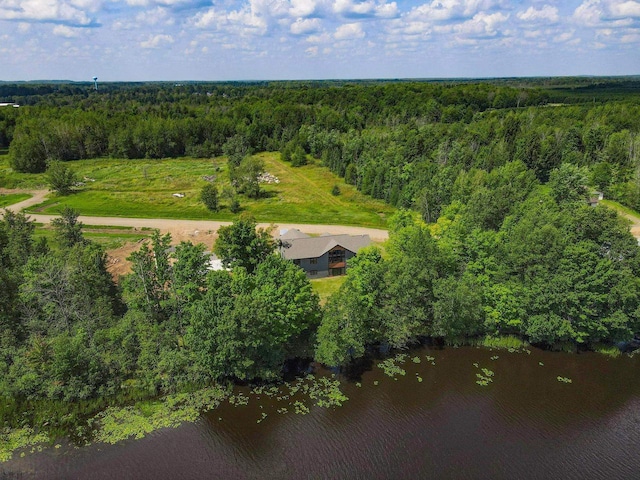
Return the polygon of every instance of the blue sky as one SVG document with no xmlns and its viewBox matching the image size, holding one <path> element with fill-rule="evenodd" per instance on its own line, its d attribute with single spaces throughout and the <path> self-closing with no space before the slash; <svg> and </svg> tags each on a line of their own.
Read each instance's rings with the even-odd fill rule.
<svg viewBox="0 0 640 480">
<path fill-rule="evenodd" d="M 640 74 L 640 0 L 507 1 L 499 0 L 179 0 L 0 0 L 0 80 L 66 79 L 83 81 L 97 75 L 101 81 L 371 78 L 480 77 L 568 75 L 615 75 Z"/>
</svg>

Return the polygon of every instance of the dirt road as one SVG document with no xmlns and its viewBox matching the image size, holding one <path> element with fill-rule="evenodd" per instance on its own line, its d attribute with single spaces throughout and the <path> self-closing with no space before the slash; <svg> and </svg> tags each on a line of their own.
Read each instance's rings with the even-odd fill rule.
<svg viewBox="0 0 640 480">
<path fill-rule="evenodd" d="M 165 219 L 79 216 L 79 220 L 86 225 L 117 226 L 140 228 L 151 228 L 158 229 L 163 233 L 170 233 L 174 236 L 197 235 L 201 232 L 216 232 L 220 226 L 231 225 L 229 221 L 199 220 Z M 289 224 L 275 224 L 261 223 L 257 226 L 265 228 L 273 225 L 278 230 L 297 228 L 306 233 L 313 234 L 329 233 L 334 234 L 368 235 L 375 241 L 385 241 L 388 237 L 387 230 L 362 227 L 335 225 Z M 29 193 L 34 196 L 29 199 L 7 207 L 6 208 L 14 211 L 18 211 L 42 202 L 48 193 L 47 191 L 6 190 L 0 190 L 0 193 Z M 28 214 L 31 219 L 44 224 L 49 223 L 56 216 L 40 214 Z"/>
<path fill-rule="evenodd" d="M 640 240 L 640 219 L 634 216 L 628 214 L 622 213 L 618 213 L 621 215 L 631 221 L 631 226 L 630 228 L 632 235 Z"/>
<path fill-rule="evenodd" d="M 12 189 L 8 189 L 0 188 L 0 194 L 4 194 L 25 193 L 32 195 L 32 197 L 28 199 L 6 207 L 5 208 L 12 211 L 16 212 L 37 204 L 42 203 L 45 199 L 49 192 L 46 190 L 34 190 Z"/>
</svg>

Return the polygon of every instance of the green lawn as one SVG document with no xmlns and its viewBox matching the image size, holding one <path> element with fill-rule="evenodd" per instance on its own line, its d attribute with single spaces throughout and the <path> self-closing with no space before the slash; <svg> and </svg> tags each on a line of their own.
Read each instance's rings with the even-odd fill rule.
<svg viewBox="0 0 640 480">
<path fill-rule="evenodd" d="M 598 203 L 600 203 L 623 214 L 625 214 L 635 218 L 636 220 L 640 222 L 640 213 L 637 212 L 617 202 L 610 200 L 602 200 Z"/>
<path fill-rule="evenodd" d="M 85 238 L 101 245 L 108 250 L 118 248 L 129 242 L 136 242 L 141 239 L 149 237 L 152 232 L 150 229 L 135 230 L 131 227 L 110 227 L 90 226 L 83 228 L 83 235 Z M 38 239 L 43 237 L 52 240 L 55 234 L 54 229 L 50 226 L 36 223 L 36 227 L 34 237 Z"/>
<path fill-rule="evenodd" d="M 337 292 L 346 279 L 346 276 L 338 276 L 334 277 L 329 277 L 318 279 L 314 279 L 310 281 L 313 289 L 319 296 L 321 305 L 324 305 L 329 297 L 334 293 Z"/>
<path fill-rule="evenodd" d="M 68 163 L 86 184 L 77 193 L 64 197 L 52 197 L 42 204 L 31 208 L 31 212 L 57 214 L 64 204 L 74 208 L 84 215 L 150 218 L 174 218 L 231 220 L 237 216 L 227 209 L 227 201 L 223 199 L 221 211 L 215 213 L 209 212 L 199 200 L 200 189 L 206 184 L 205 175 L 215 175 L 218 186 L 229 185 L 225 158 L 205 159 L 184 158 L 157 160 L 126 160 L 100 159 L 72 162 Z M 332 224 L 384 227 L 393 208 L 381 201 L 367 197 L 322 166 L 314 164 L 296 168 L 279 161 L 279 153 L 260 153 L 259 157 L 265 161 L 266 170 L 281 181 L 277 184 L 263 184 L 264 198 L 256 200 L 240 197 L 242 209 L 251 213 L 260 222 Z M 24 178 L 8 169 L 6 159 L 1 165 L 0 172 L 19 186 Z M 45 180 L 41 174 L 24 181 L 29 185 Z M 337 183 L 342 194 L 333 197 L 331 190 Z M 183 193 L 185 198 L 173 198 L 173 193 Z"/>
<path fill-rule="evenodd" d="M 8 206 L 22 201 L 27 199 L 32 196 L 28 194 L 8 194 L 6 195 L 0 194 L 0 208 Z"/>
</svg>

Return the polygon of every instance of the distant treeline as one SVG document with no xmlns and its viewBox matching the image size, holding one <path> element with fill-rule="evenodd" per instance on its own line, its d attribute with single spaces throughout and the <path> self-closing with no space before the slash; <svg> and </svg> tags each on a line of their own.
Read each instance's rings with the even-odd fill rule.
<svg viewBox="0 0 640 480">
<path fill-rule="evenodd" d="M 633 208 L 640 208 L 638 173 L 640 166 L 640 104 L 635 81 L 584 84 L 582 78 L 571 91 L 625 89 L 630 93 L 618 100 L 559 105 L 550 101 L 570 90 L 567 85 L 547 86 L 541 78 L 542 87 L 512 86 L 507 82 L 481 83 L 426 83 L 410 82 L 325 84 L 318 82 L 199 85 L 125 84 L 95 93 L 85 85 L 26 86 L 14 88 L 53 89 L 55 94 L 39 96 L 35 106 L 0 110 L 0 147 L 9 146 L 13 168 L 23 172 L 43 172 L 51 160 L 64 161 L 107 156 L 121 158 L 209 157 L 223 154 L 230 137 L 254 151 L 294 151 L 297 147 L 317 158 L 363 192 L 398 206 L 418 209 L 427 221 L 434 221 L 451 199 L 453 185 L 461 172 L 492 169 L 515 160 L 521 161 L 545 183 L 551 170 L 564 163 L 588 167 L 591 186 Z"/>
</svg>

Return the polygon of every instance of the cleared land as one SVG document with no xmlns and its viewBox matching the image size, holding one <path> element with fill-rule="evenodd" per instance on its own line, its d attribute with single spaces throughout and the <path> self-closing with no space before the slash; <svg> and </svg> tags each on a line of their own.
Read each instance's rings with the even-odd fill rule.
<svg viewBox="0 0 640 480">
<path fill-rule="evenodd" d="M 318 279 L 312 279 L 310 282 L 314 291 L 319 295 L 321 305 L 324 305 L 328 299 L 333 293 L 337 292 L 346 279 L 346 276 L 337 276 L 335 277 L 329 277 Z"/>
<path fill-rule="evenodd" d="M 631 227 L 630 225 L 631 232 L 636 238 L 640 239 L 640 213 L 636 212 L 635 211 L 616 202 L 611 200 L 602 200 L 600 203 L 604 205 L 617 211 L 619 215 L 620 215 L 626 218 L 631 222 Z"/>
<path fill-rule="evenodd" d="M 18 203 L 28 199 L 32 196 L 26 193 L 8 194 L 2 194 L 0 191 L 0 208 Z"/>
<path fill-rule="evenodd" d="M 199 200 L 200 189 L 208 182 L 204 177 L 215 177 L 214 183 L 221 189 L 229 184 L 225 158 L 203 159 L 187 159 L 125 160 L 101 159 L 70 162 L 70 166 L 85 184 L 77 193 L 64 197 L 53 196 L 42 203 L 29 209 L 30 213 L 58 214 L 64 205 L 75 208 L 84 215 L 95 216 L 141 218 L 233 220 L 237 215 L 228 210 L 226 199 L 221 200 L 222 209 L 215 213 L 208 211 Z M 294 168 L 279 160 L 279 153 L 263 153 L 256 155 L 264 160 L 267 172 L 278 178 L 279 183 L 263 183 L 264 198 L 253 200 L 239 196 L 243 211 L 249 212 L 260 222 L 348 225 L 385 227 L 387 217 L 395 210 L 382 201 L 369 198 L 319 164 L 312 163 L 302 167 Z M 7 187 L 31 188 L 46 183 L 44 175 L 15 174 L 8 166 L 6 155 L 0 165 L 0 180 Z M 334 184 L 339 186 L 341 194 L 337 196 L 330 194 Z M 174 193 L 184 194 L 184 198 L 173 197 Z"/>
</svg>

